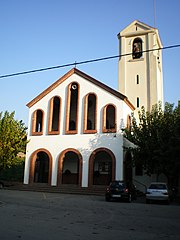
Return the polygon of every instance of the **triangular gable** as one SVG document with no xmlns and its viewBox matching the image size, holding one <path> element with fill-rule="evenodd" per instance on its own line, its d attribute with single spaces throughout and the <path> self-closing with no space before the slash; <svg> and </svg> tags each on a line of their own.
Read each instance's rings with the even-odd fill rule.
<svg viewBox="0 0 180 240">
<path fill-rule="evenodd" d="M 136 33 L 138 35 L 142 33 L 142 34 L 151 33 L 149 32 L 154 32 L 157 36 L 158 42 L 160 47 L 162 48 L 162 44 L 159 34 L 158 29 L 155 28 L 148 25 L 137 20 L 136 20 L 134 21 L 125 28 L 118 34 L 118 38 L 122 37 L 124 37 L 122 36 L 127 37 L 132 35 L 133 37 Z"/>
<path fill-rule="evenodd" d="M 136 26 L 138 29 L 138 31 L 151 31 L 153 30 L 154 32 L 154 28 L 153 28 L 148 25 L 141 22 L 137 20 L 134 21 L 125 28 L 120 32 L 120 35 L 126 35 L 128 33 L 137 31 L 136 30 Z"/>
<path fill-rule="evenodd" d="M 124 101 L 133 111 L 135 109 L 131 102 L 130 102 L 126 96 L 115 90 L 97 80 L 86 74 L 76 68 L 74 68 L 72 69 L 64 75 L 51 85 L 45 90 L 36 97 L 26 105 L 30 108 L 50 92 L 58 86 L 67 79 L 74 74 L 76 74 L 87 80 L 108 92 Z"/>
</svg>

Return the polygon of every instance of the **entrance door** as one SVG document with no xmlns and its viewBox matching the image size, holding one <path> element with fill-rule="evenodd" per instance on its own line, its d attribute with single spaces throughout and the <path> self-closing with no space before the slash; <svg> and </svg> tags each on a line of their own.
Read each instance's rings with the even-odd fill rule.
<svg viewBox="0 0 180 240">
<path fill-rule="evenodd" d="M 48 183 L 49 171 L 49 158 L 47 154 L 44 152 L 42 151 L 37 153 L 37 157 L 35 163 L 34 178 L 34 182 L 37 183 Z"/>
<path fill-rule="evenodd" d="M 110 155 L 105 151 L 100 151 L 96 153 L 94 158 L 93 175 L 93 185 L 108 185 L 112 179 L 112 160 Z"/>
<path fill-rule="evenodd" d="M 74 152 L 72 151 L 68 151 L 65 155 L 63 161 L 62 178 L 62 184 L 79 184 L 79 159 L 78 155 Z"/>
</svg>

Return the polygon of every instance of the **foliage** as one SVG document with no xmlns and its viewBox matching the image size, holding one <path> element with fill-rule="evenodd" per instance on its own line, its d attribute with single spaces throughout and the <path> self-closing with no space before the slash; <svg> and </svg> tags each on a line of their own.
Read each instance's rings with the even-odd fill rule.
<svg viewBox="0 0 180 240">
<path fill-rule="evenodd" d="M 23 181 L 24 171 L 25 158 L 17 158 L 19 157 L 15 158 L 10 168 L 3 169 L 1 172 L 1 180 L 6 181 L 10 181 L 21 182 Z"/>
<path fill-rule="evenodd" d="M 163 112 L 161 104 L 154 105 L 151 112 L 146 112 L 144 106 L 139 113 L 139 126 L 134 116 L 132 114 L 132 124 L 130 128 L 124 130 L 124 136 L 138 147 L 134 148 L 127 149 L 133 153 L 133 160 L 134 164 L 141 164 L 145 170 L 146 174 L 150 175 L 154 173 L 158 175 L 162 173 L 166 175 L 168 179 L 169 183 L 175 181 L 180 173 L 180 101 L 175 109 L 173 104 L 167 103 L 166 104 Z"/>
<path fill-rule="evenodd" d="M 25 153 L 26 144 L 27 142 L 26 129 L 27 129 L 22 121 L 18 121 L 14 119 L 15 112 L 9 113 L 7 110 L 4 114 L 4 116 L 2 112 L 0 114 L 0 172 L 4 169 L 10 168 L 13 165 L 19 164 L 19 161 L 17 161 L 17 155 L 20 151 L 21 152 Z"/>
</svg>

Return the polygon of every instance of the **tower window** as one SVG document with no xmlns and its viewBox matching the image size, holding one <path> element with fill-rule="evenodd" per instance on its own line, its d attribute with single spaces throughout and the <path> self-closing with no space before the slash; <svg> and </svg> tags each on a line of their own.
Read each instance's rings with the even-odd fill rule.
<svg viewBox="0 0 180 240">
<path fill-rule="evenodd" d="M 139 75 L 137 75 L 137 84 L 139 84 Z"/>
<path fill-rule="evenodd" d="M 140 100 L 138 96 L 137 98 L 137 108 L 139 108 L 140 104 Z"/>
<path fill-rule="evenodd" d="M 132 55 L 133 59 L 137 59 L 142 57 L 142 40 L 139 38 L 135 38 L 133 42 L 132 51 Z"/>
</svg>

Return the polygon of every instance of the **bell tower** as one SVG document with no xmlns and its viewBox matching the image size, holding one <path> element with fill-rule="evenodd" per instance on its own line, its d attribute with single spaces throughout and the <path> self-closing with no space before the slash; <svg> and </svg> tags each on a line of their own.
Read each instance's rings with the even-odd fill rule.
<svg viewBox="0 0 180 240">
<path fill-rule="evenodd" d="M 150 111 L 152 106 L 160 101 L 161 101 L 163 107 L 163 84 L 162 61 L 162 44 L 159 35 L 158 30 L 136 20 L 133 22 L 118 34 L 119 44 L 119 56 L 120 54 L 118 69 L 118 90 L 123 94 L 127 96 L 136 109 L 134 113 L 137 120 L 138 112 L 143 105 L 145 107 L 146 111 Z"/>
</svg>

